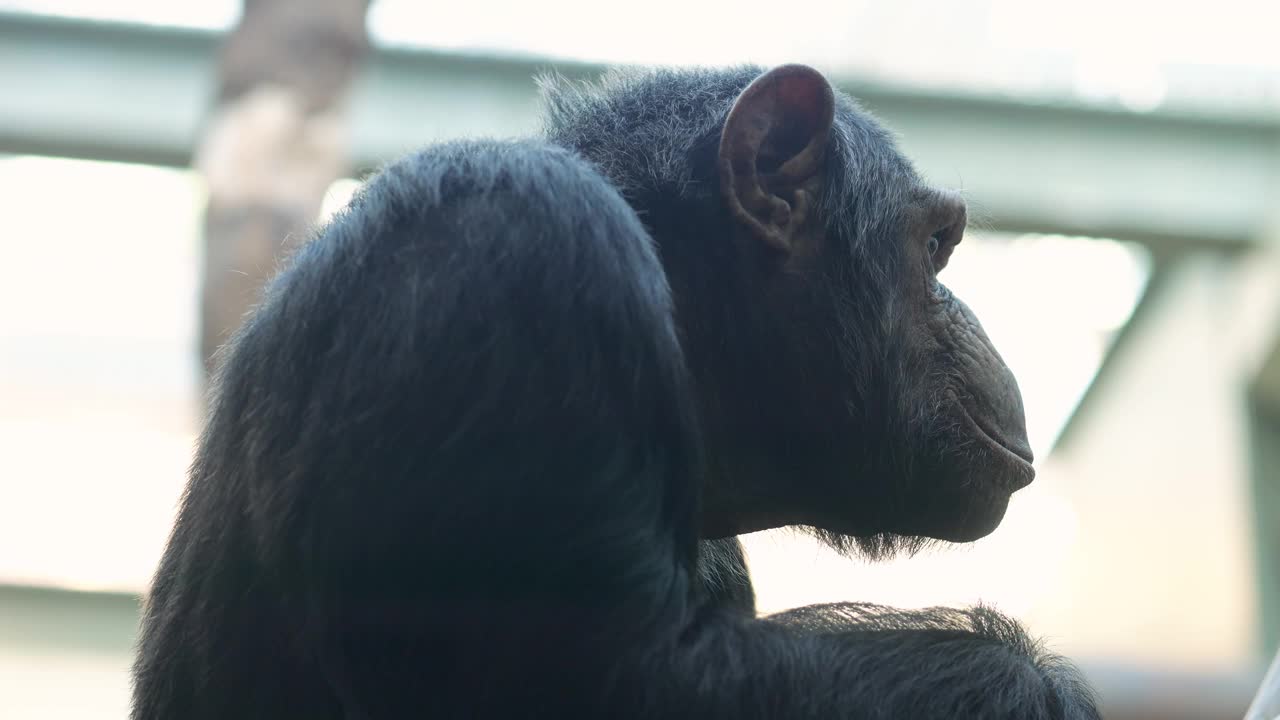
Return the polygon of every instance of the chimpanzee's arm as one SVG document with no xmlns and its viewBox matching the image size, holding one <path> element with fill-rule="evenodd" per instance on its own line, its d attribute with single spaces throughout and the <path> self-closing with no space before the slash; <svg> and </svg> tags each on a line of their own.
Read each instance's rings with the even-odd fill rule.
<svg viewBox="0 0 1280 720">
<path fill-rule="evenodd" d="M 1094 695 L 1072 663 L 1047 651 L 1012 620 L 988 608 L 903 610 L 875 605 L 850 603 L 810 606 L 770 616 L 763 621 L 807 636 L 823 648 L 816 655 L 827 655 L 844 678 L 843 688 L 834 691 L 863 699 L 870 717 L 953 718 L 961 717 L 1084 720 L 1099 718 Z"/>
<path fill-rule="evenodd" d="M 742 687 L 732 669 L 738 667 L 748 677 L 769 667 L 764 685 L 774 687 L 755 701 L 774 706 L 775 717 L 940 718 L 999 718 L 1041 720 L 1093 720 L 1099 717 L 1093 692 L 1070 662 L 1045 650 L 1014 621 L 989 608 L 902 610 L 873 604 L 841 603 L 809 606 L 771 615 L 753 623 L 726 621 L 713 632 L 723 633 L 724 644 L 713 642 L 698 647 L 713 656 L 718 646 L 725 656 L 695 664 L 688 672 L 697 677 L 708 668 L 722 668 L 724 685 Z M 737 598 L 754 596 L 739 542 L 733 538 L 701 544 L 701 567 L 709 602 L 733 613 L 743 609 Z M 743 692 L 760 691 L 762 685 L 747 680 Z M 744 706 L 734 710 L 747 717 L 756 708 Z M 732 698 L 720 698 L 725 708 L 736 704 Z M 736 644 L 742 657 L 736 664 L 732 658 Z"/>
</svg>

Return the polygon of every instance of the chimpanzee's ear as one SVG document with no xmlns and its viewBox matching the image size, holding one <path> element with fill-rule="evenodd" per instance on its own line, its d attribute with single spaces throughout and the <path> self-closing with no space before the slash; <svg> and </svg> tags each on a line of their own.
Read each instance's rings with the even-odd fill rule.
<svg viewBox="0 0 1280 720">
<path fill-rule="evenodd" d="M 732 216 L 769 246 L 785 252 L 793 249 L 796 232 L 802 226 L 820 177 L 834 114 L 834 93 L 828 81 L 815 69 L 802 65 L 784 65 L 765 73 L 752 82 L 737 98 L 722 131 L 718 160 L 722 194 Z"/>
</svg>

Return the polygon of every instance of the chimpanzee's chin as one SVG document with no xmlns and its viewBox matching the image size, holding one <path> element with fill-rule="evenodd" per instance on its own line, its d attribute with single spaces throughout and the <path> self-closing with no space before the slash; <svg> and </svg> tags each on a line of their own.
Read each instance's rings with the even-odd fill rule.
<svg viewBox="0 0 1280 720">
<path fill-rule="evenodd" d="M 920 533 L 925 536 L 950 542 L 964 543 L 978 540 L 992 533 L 1001 523 L 1008 507 L 1010 492 L 994 488 L 971 489 L 961 494 L 939 494 L 929 522 L 930 527 Z"/>
</svg>

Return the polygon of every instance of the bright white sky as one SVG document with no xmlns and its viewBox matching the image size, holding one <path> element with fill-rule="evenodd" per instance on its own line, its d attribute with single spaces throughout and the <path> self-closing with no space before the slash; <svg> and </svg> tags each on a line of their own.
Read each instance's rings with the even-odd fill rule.
<svg viewBox="0 0 1280 720">
<path fill-rule="evenodd" d="M 1119 102 L 1138 110 L 1152 109 L 1171 96 L 1211 104 L 1280 104 L 1280 55 L 1275 36 L 1280 23 L 1280 2 L 1269 0 L 1219 0 L 1213 3 L 1158 0 L 961 0 L 815 0 L 789 5 L 770 0 L 652 0 L 606 3 L 595 0 L 475 0 L 441 3 L 414 0 L 375 0 L 371 16 L 372 34 L 385 43 L 520 53 L 615 62 L 690 64 L 805 61 L 832 69 L 848 69 L 886 81 L 1020 93 L 1073 94 L 1090 100 Z M 222 28 L 236 21 L 239 0 L 0 0 L 0 8 L 187 27 Z"/>
</svg>

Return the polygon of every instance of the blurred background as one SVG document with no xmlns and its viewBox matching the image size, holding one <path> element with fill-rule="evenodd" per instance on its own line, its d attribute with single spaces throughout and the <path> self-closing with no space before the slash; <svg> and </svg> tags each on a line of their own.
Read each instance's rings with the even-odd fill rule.
<svg viewBox="0 0 1280 720">
<path fill-rule="evenodd" d="M 828 600 L 861 599 L 912 607 L 984 601 L 1014 615 L 1085 668 L 1111 718 L 1240 718 L 1280 637 L 1280 49 L 1280 5 L 1264 0 L 1215 2 L 976 0 L 938 2 L 680 0 L 426 3 L 400 0 L 0 0 L 0 718 L 123 718 L 138 604 L 165 541 L 198 429 L 205 358 L 241 316 L 282 253 L 349 198 L 361 177 L 396 155 L 447 137 L 524 135 L 536 129 L 536 72 L 592 77 L 611 64 L 812 63 L 898 132 L 906 151 L 935 183 L 964 190 L 980 222 L 957 251 L 943 279 L 975 309 L 1022 383 L 1040 479 L 1017 496 L 1001 529 L 977 543 L 876 565 L 838 558 L 803 536 L 777 531 L 746 537 L 762 611 Z"/>
</svg>

